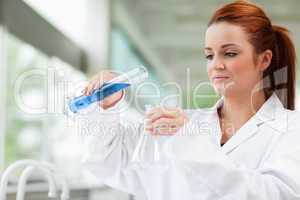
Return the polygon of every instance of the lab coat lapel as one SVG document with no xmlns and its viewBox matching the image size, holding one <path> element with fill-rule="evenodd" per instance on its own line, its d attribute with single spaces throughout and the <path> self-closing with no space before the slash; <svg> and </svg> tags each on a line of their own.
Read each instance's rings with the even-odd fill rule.
<svg viewBox="0 0 300 200">
<path fill-rule="evenodd" d="M 252 116 L 235 134 L 225 143 L 221 149 L 224 153 L 229 153 L 239 146 L 241 144 L 249 139 L 257 133 L 258 133 L 259 127 L 264 124 L 268 122 L 273 121 L 276 119 L 276 113 L 279 114 L 281 109 L 282 105 L 277 97 L 275 93 L 262 105 L 262 106 L 255 115 Z"/>
<path fill-rule="evenodd" d="M 229 153 L 241 144 L 252 136 L 258 131 L 258 127 L 256 121 L 252 118 L 242 126 L 229 140 L 225 143 L 221 149 L 224 153 Z"/>
</svg>

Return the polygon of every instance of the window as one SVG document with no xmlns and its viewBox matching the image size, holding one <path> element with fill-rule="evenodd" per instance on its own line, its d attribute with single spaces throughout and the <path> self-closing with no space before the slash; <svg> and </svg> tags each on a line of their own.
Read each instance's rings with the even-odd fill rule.
<svg viewBox="0 0 300 200">
<path fill-rule="evenodd" d="M 1 83 L 1 91 L 5 91 L 4 97 L 6 101 L 1 101 L 1 107 L 5 107 L 5 112 L 1 112 L 5 117 L 4 126 L 1 125 L 1 162 L 0 167 L 3 168 L 16 160 L 28 158 L 42 160 L 46 160 L 52 162 L 62 159 L 54 156 L 58 154 L 52 145 L 58 140 L 61 142 L 67 140 L 71 142 L 65 142 L 65 147 L 74 147 L 75 141 L 66 137 L 67 129 L 65 122 L 65 118 L 63 114 L 51 108 L 55 107 L 59 108 L 57 99 L 49 99 L 55 96 L 55 92 L 60 92 L 56 88 L 60 82 L 76 80 L 79 83 L 86 78 L 80 70 L 84 59 L 84 53 L 75 43 L 42 17 L 23 1 L 14 0 L 10 1 L 0 1 L 0 28 L 1 34 L 0 43 L 4 42 L 4 46 L 1 46 L 1 53 L 1 68 L 3 63 L 5 74 L 2 73 L 5 89 Z M 59 73 L 54 74 L 54 79 L 49 84 L 49 75 L 53 72 L 63 72 L 63 77 L 60 77 Z M 60 155 L 66 155 L 66 150 L 60 146 Z M 50 87 L 55 88 L 54 92 L 50 91 Z M 61 94 L 56 95 L 64 98 Z"/>
<path fill-rule="evenodd" d="M 44 54 L 10 34 L 7 34 L 7 66 L 9 66 L 7 69 L 7 100 L 6 121 L 7 119 L 6 132 L 5 159 L 5 164 L 6 166 L 15 161 L 22 158 L 39 158 L 43 155 L 40 154 L 42 145 L 41 144 L 42 138 L 45 127 L 45 121 L 41 117 L 22 112 L 16 104 L 14 92 L 15 90 L 15 83 L 19 76 L 24 72 L 36 69 L 44 69 L 47 65 L 48 58 Z M 44 80 L 39 77 L 32 76 L 31 78 L 26 80 L 20 89 L 21 93 L 17 96 L 26 106 L 34 108 L 43 108 L 46 102 L 44 93 L 46 85 Z"/>
<path fill-rule="evenodd" d="M 115 26 L 112 30 L 111 56 L 111 63 L 113 70 L 120 71 L 127 71 L 135 67 L 140 66 L 145 66 L 148 70 L 149 74 L 149 78 L 147 82 L 150 84 L 145 84 L 139 92 L 138 94 L 145 97 L 139 98 L 140 102 L 136 102 L 132 106 L 138 109 L 140 108 L 143 109 L 144 104 L 159 104 L 164 96 L 168 94 L 172 93 L 172 89 L 168 88 L 167 89 L 162 87 L 162 81 L 158 79 L 156 71 L 153 68 L 143 57 L 142 53 L 138 51 L 138 50 L 131 41 L 126 32 Z M 157 96 L 158 92 L 157 89 L 159 89 L 160 96 Z"/>
<path fill-rule="evenodd" d="M 57 105 L 63 102 L 65 94 L 58 86 L 70 86 L 67 81 L 71 81 L 69 83 L 79 83 L 85 79 L 84 74 L 69 65 L 56 58 L 50 58 L 38 50 L 22 41 L 11 34 L 6 34 L 7 48 L 7 77 L 6 125 L 5 152 L 5 165 L 7 166 L 16 160 L 29 158 L 33 159 L 53 161 L 52 159 L 56 159 L 56 161 L 61 162 L 61 155 L 70 154 L 69 150 L 64 147 L 80 150 L 76 142 L 70 138 L 75 136 L 72 134 L 66 134 L 66 129 L 67 120 L 62 113 L 62 107 Z M 51 74 L 51 69 L 54 74 L 54 79 L 48 78 Z M 62 72 L 59 77 L 58 72 Z M 57 147 L 59 147 L 59 152 L 57 152 Z M 54 88 L 53 92 L 50 87 Z M 76 151 L 71 152 L 76 154 Z"/>
<path fill-rule="evenodd" d="M 126 71 L 129 70 L 134 67 L 143 65 L 143 66 L 147 67 L 148 70 L 150 70 L 150 78 L 153 80 L 157 79 L 154 71 L 151 71 L 151 66 L 144 60 L 142 55 L 135 47 L 130 41 L 130 40 L 124 31 L 116 27 L 115 26 L 112 30 L 112 35 L 111 60 L 111 64 L 114 70 Z"/>
</svg>

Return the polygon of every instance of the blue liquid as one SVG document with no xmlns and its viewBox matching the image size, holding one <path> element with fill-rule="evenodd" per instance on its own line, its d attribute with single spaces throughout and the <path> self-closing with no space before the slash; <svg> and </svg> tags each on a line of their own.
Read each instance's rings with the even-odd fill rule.
<svg viewBox="0 0 300 200">
<path fill-rule="evenodd" d="M 83 95 L 75 98 L 69 103 L 69 109 L 74 113 L 75 113 L 82 109 L 86 108 L 91 104 L 102 100 L 108 96 L 109 96 L 117 92 L 130 86 L 130 84 L 128 83 L 104 83 L 102 87 L 94 91 L 93 92 L 91 95 L 87 96 Z"/>
</svg>

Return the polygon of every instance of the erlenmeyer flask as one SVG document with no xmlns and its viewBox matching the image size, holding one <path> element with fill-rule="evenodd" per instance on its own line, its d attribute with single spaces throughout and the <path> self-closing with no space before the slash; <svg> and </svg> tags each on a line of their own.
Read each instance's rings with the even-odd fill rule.
<svg viewBox="0 0 300 200">
<path fill-rule="evenodd" d="M 162 150 L 162 146 L 164 138 L 163 137 L 165 136 L 154 135 L 150 134 L 145 128 L 147 120 L 145 117 L 144 122 L 143 132 L 141 134 L 131 158 L 130 167 L 130 168 L 135 169 L 146 169 L 148 168 L 160 170 L 165 170 L 167 167 L 166 161 L 161 150 Z M 151 105 L 146 105 L 145 108 L 145 113 L 147 114 L 153 106 Z"/>
</svg>

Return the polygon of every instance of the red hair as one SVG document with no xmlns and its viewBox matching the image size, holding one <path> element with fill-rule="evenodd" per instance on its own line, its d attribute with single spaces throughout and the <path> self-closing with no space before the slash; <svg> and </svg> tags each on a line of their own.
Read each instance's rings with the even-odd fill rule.
<svg viewBox="0 0 300 200">
<path fill-rule="evenodd" d="M 268 49 L 272 51 L 273 55 L 270 66 L 264 71 L 263 76 L 264 81 L 262 86 L 267 97 L 275 91 L 286 109 L 287 108 L 293 110 L 295 106 L 295 81 L 296 73 L 295 69 L 296 61 L 296 54 L 294 45 L 289 35 L 289 32 L 286 28 L 272 24 L 270 20 L 262 9 L 256 5 L 244 0 L 239 0 L 223 6 L 215 11 L 208 24 L 208 26 L 220 22 L 226 22 L 240 26 L 249 35 L 249 41 L 253 46 L 256 54 L 259 54 Z"/>
</svg>

